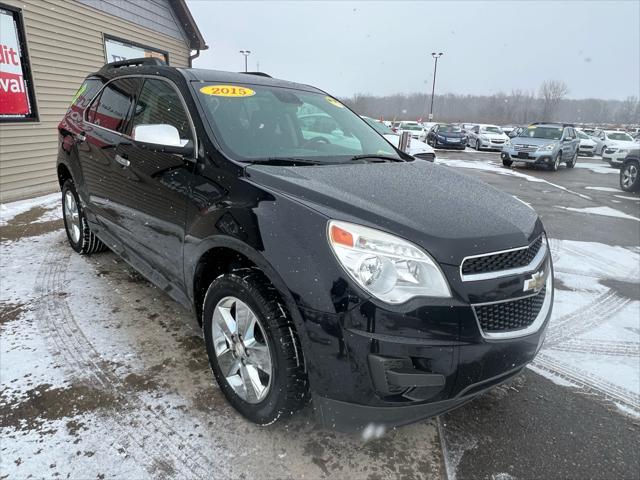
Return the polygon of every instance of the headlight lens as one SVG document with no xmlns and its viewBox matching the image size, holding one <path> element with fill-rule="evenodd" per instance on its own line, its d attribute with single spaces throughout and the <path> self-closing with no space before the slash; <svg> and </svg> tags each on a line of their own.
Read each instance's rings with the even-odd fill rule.
<svg viewBox="0 0 640 480">
<path fill-rule="evenodd" d="M 412 298 L 420 296 L 450 298 L 451 294 L 447 281 L 437 263 L 425 252 L 418 247 L 407 241 L 390 234 L 370 228 L 341 221 L 330 221 L 328 225 L 328 239 L 332 249 L 341 265 L 358 285 L 375 297 L 387 303 L 396 304 L 405 302 Z"/>
<path fill-rule="evenodd" d="M 546 145 L 539 148 L 537 149 L 540 151 L 552 151 L 556 146 L 555 142 L 550 144 Z"/>
<path fill-rule="evenodd" d="M 439 135 L 436 137 L 440 140 L 444 141 L 445 139 L 445 137 L 441 135 Z"/>
</svg>

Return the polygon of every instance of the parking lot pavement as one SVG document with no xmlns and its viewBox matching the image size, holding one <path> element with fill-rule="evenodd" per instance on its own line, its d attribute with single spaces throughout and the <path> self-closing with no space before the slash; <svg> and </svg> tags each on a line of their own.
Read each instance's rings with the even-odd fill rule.
<svg viewBox="0 0 640 480">
<path fill-rule="evenodd" d="M 639 478 L 637 451 L 640 439 L 640 197 L 617 191 L 618 173 L 598 160 L 580 159 L 576 168 L 550 172 L 529 168 L 502 169 L 498 153 L 437 152 L 439 162 L 505 190 L 538 210 L 546 226 L 555 263 L 556 302 L 545 345 L 533 365 L 516 379 L 441 417 L 392 431 L 379 440 L 368 440 L 315 429 L 309 408 L 282 424 L 261 428 L 243 421 L 224 400 L 211 376 L 198 326 L 193 317 L 110 253 L 80 257 L 67 246 L 56 195 L 4 207 L 0 224 L 2 287 L 0 294 L 0 477 L 125 478 L 449 478 L 525 479 L 532 478 Z"/>
</svg>

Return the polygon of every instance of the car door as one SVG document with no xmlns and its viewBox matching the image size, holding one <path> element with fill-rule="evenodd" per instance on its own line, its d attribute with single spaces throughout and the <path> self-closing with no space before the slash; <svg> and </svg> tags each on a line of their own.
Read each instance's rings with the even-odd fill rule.
<svg viewBox="0 0 640 480">
<path fill-rule="evenodd" d="M 429 139 L 432 145 L 435 145 L 436 139 L 437 137 L 438 125 L 436 125 L 432 127 L 432 128 L 429 132 L 428 137 L 429 135 Z"/>
<path fill-rule="evenodd" d="M 83 186 L 88 220 L 96 223 L 95 231 L 116 238 L 109 238 L 109 244 L 113 240 L 122 241 L 119 224 L 117 200 L 122 186 L 118 175 L 114 174 L 116 150 L 123 138 L 123 133 L 126 129 L 128 116 L 133 106 L 138 86 L 138 80 L 131 78 L 122 78 L 107 83 L 88 109 L 85 118 L 84 141 L 78 145 L 78 156 L 83 175 Z"/>
<path fill-rule="evenodd" d="M 192 121 L 182 97 L 174 84 L 167 79 L 159 78 L 145 78 L 135 108 L 130 127 L 132 141 L 120 143 L 116 153 L 119 161 L 120 180 L 123 186 L 119 200 L 126 214 L 127 247 L 132 262 L 159 286 L 179 300 L 184 300 L 183 250 L 185 218 L 190 189 L 194 178 L 195 163 L 193 158 L 174 153 L 169 153 L 137 143 L 135 139 L 135 129 L 142 125 L 170 125 L 178 130 L 183 145 L 192 142 L 197 153 L 197 142 Z"/>
</svg>

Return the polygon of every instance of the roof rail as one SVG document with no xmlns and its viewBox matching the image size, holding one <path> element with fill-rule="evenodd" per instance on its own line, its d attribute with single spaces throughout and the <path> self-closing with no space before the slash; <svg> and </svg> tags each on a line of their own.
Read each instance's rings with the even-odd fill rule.
<svg viewBox="0 0 640 480">
<path fill-rule="evenodd" d="M 260 76 L 269 78 L 273 78 L 270 75 L 263 72 L 238 72 L 241 73 L 251 75 Z"/>
<path fill-rule="evenodd" d="M 558 122 L 554 122 L 550 121 L 551 122 L 534 122 L 529 124 L 530 126 L 539 125 L 560 125 L 563 127 L 575 127 L 575 125 L 571 123 Z"/>
<path fill-rule="evenodd" d="M 154 57 L 143 57 L 141 58 L 127 59 L 125 60 L 117 61 L 105 64 L 101 69 L 101 71 L 114 68 L 118 68 L 134 66 L 166 66 L 166 63 L 162 60 L 158 58 Z"/>
</svg>

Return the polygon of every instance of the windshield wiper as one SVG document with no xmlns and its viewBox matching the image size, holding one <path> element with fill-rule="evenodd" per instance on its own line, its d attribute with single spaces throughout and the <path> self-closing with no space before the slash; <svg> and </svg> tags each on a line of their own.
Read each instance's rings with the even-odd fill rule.
<svg viewBox="0 0 640 480">
<path fill-rule="evenodd" d="M 362 154 L 360 155 L 356 155 L 350 158 L 350 161 L 355 161 L 365 159 L 380 159 L 393 162 L 405 162 L 406 160 L 396 157 L 386 155 L 376 154 Z"/>
<path fill-rule="evenodd" d="M 277 166 L 285 166 L 308 165 L 318 165 L 327 163 L 314 160 L 292 157 L 270 157 L 266 158 L 253 159 L 249 160 L 248 159 L 248 163 L 255 164 L 265 164 Z"/>
</svg>

